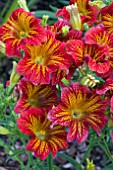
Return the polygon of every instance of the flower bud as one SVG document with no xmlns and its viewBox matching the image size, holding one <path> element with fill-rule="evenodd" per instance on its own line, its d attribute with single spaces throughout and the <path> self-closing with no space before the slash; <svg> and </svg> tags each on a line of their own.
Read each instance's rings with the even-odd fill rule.
<svg viewBox="0 0 113 170">
<path fill-rule="evenodd" d="M 68 34 L 69 30 L 69 26 L 66 25 L 62 27 L 62 36 L 66 36 Z"/>
<path fill-rule="evenodd" d="M 6 48 L 5 44 L 1 41 L 0 42 L 0 52 L 4 54 L 5 54 Z"/>
<path fill-rule="evenodd" d="M 82 77 L 81 83 L 86 86 L 91 87 L 97 86 L 95 85 L 101 82 L 100 81 L 95 79 L 95 77 L 89 74 L 85 77 L 83 79 Z"/>
<path fill-rule="evenodd" d="M 26 0 L 19 0 L 17 1 L 19 5 L 19 6 L 25 10 L 27 12 L 29 12 L 29 10 L 26 3 Z"/>
<path fill-rule="evenodd" d="M 99 9 L 100 9 L 106 6 L 106 4 L 101 0 L 96 0 L 92 2 L 90 0 L 89 5 L 97 7 Z"/>
<path fill-rule="evenodd" d="M 14 61 L 13 62 L 13 68 L 10 78 L 10 85 L 13 85 L 17 84 L 17 83 L 19 80 L 21 76 L 21 75 L 16 72 L 17 63 Z"/>
<path fill-rule="evenodd" d="M 43 15 L 42 18 L 41 24 L 43 27 L 46 26 L 49 16 L 47 15 Z"/>
<path fill-rule="evenodd" d="M 70 14 L 70 22 L 72 26 L 73 29 L 76 30 L 81 30 L 81 20 L 77 5 L 77 3 L 70 5 L 66 7 L 66 9 Z"/>
<path fill-rule="evenodd" d="M 95 164 L 94 166 L 93 161 L 90 161 L 88 158 L 86 159 L 87 163 L 86 170 L 95 170 Z"/>
</svg>

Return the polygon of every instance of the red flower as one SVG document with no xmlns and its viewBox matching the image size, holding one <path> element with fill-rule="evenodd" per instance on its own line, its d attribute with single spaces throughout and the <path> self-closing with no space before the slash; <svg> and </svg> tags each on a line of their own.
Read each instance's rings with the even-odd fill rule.
<svg viewBox="0 0 113 170">
<path fill-rule="evenodd" d="M 18 83 L 18 87 L 20 92 L 20 97 L 14 109 L 15 112 L 18 113 L 22 112 L 30 108 L 35 108 L 33 107 L 40 108 L 52 108 L 53 104 L 55 107 L 59 102 L 58 103 L 58 98 L 56 94 L 56 90 L 55 86 L 49 85 L 43 85 L 37 84 L 39 85 L 34 85 L 30 82 L 24 78 Z"/>
<path fill-rule="evenodd" d="M 66 87 L 62 90 L 61 97 L 61 104 L 60 104 L 49 112 L 48 118 L 52 121 L 53 125 L 55 124 L 59 124 L 64 126 L 68 126 L 69 127 L 69 131 L 67 137 L 68 141 L 77 140 L 78 142 L 82 142 L 87 138 L 88 134 L 88 129 L 90 125 L 94 130 L 96 130 L 99 135 L 102 127 L 104 127 L 107 122 L 107 117 L 103 114 L 104 110 L 106 110 L 109 104 L 109 100 L 102 100 L 100 96 L 95 93 L 91 93 L 88 87 L 83 86 L 78 83 L 73 83 L 70 87 Z"/>
<path fill-rule="evenodd" d="M 72 74 L 73 74 L 76 68 L 76 66 L 73 61 L 72 63 L 68 70 L 63 70 L 59 69 L 54 72 L 53 71 L 52 78 L 52 85 L 61 84 L 59 85 L 64 86 L 62 82 L 60 81 L 64 78 L 65 78 L 69 80 L 72 78 Z"/>
<path fill-rule="evenodd" d="M 53 158 L 55 156 L 58 151 L 58 150 L 65 149 L 68 147 L 68 144 L 66 140 L 66 134 L 65 128 L 59 125 L 54 126 L 54 128 L 50 128 L 51 123 L 47 118 L 47 114 L 46 110 L 41 110 L 34 108 L 33 108 L 21 113 L 21 117 L 17 119 L 18 128 L 25 134 L 31 136 L 31 138 L 29 142 L 26 147 L 26 149 L 32 152 L 34 152 L 35 156 L 41 158 L 39 159 L 43 160 L 48 156 L 50 152 L 52 152 Z"/>
<path fill-rule="evenodd" d="M 70 40 L 67 44 L 66 48 L 69 54 L 71 54 L 74 60 L 76 65 L 79 66 L 83 64 L 84 50 L 83 52 L 84 48 L 84 44 L 82 40 Z"/>
<path fill-rule="evenodd" d="M 102 8 L 100 12 L 101 12 L 101 22 L 104 26 L 106 31 L 110 34 L 112 34 L 113 32 L 113 1 L 110 5 L 110 6 Z"/>
<path fill-rule="evenodd" d="M 19 8 L 12 12 L 12 13 L 7 22 L 0 27 L 0 40 L 6 43 L 6 53 L 8 56 L 12 56 L 16 55 L 17 56 L 21 56 L 20 52 L 19 51 L 26 43 L 29 44 L 37 45 L 41 43 L 42 42 L 44 42 L 46 38 L 46 34 L 43 27 L 40 24 L 40 20 L 35 17 L 29 12 L 24 11 L 24 9 L 20 8 Z"/>
<path fill-rule="evenodd" d="M 100 88 L 96 89 L 96 92 L 101 95 L 106 93 L 107 91 L 112 90 L 113 92 L 113 79 L 112 78 L 108 78 L 106 81 Z"/>
<path fill-rule="evenodd" d="M 82 24 L 84 23 L 88 23 L 89 25 L 93 24 L 93 23 L 98 21 L 98 15 L 99 11 L 98 8 L 97 8 L 93 6 L 89 5 L 89 0 L 70 0 L 69 4 L 72 5 L 76 3 L 77 3 L 78 10 L 80 14 L 82 22 Z M 58 9 L 57 14 L 56 12 L 56 16 L 63 16 L 64 19 L 69 20 L 71 16 L 72 15 L 68 12 L 67 7 L 62 8 L 64 9 Z"/>
<path fill-rule="evenodd" d="M 110 68 L 110 62 L 111 61 L 107 60 L 107 57 L 109 53 L 109 49 L 108 45 L 107 45 L 100 47 L 99 45 L 95 44 L 91 45 L 87 44 L 84 44 L 82 40 L 70 40 L 67 44 L 66 48 L 69 54 L 71 54 L 74 60 L 76 65 L 78 66 L 82 65 L 85 60 L 87 62 L 90 69 L 90 70 L 95 71 L 98 73 L 106 73 Z"/>
<path fill-rule="evenodd" d="M 64 47 L 65 47 L 65 43 L 61 43 L 60 41 L 55 40 L 55 39 L 54 35 L 50 32 L 47 32 L 47 38 L 46 42 L 38 46 L 36 46 L 26 45 L 25 53 L 25 57 L 22 58 L 19 62 L 17 68 L 17 72 L 25 77 L 34 84 L 36 85 L 40 83 L 41 84 L 49 84 L 51 76 L 50 78 L 51 73 L 57 70 L 58 68 L 63 69 L 67 69 L 70 65 L 71 61 L 71 57 L 66 53 Z"/>
</svg>

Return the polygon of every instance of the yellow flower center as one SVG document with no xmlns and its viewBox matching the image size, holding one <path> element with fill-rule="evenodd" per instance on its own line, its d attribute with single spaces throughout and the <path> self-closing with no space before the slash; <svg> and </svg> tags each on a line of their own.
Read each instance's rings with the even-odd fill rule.
<svg viewBox="0 0 113 170">
<path fill-rule="evenodd" d="M 20 38 L 26 38 L 28 34 L 27 32 L 21 31 L 20 30 L 19 36 L 20 34 Z"/>
<path fill-rule="evenodd" d="M 41 55 L 37 57 L 36 56 L 35 62 L 39 65 L 44 65 L 45 61 L 45 55 L 43 54 Z"/>
<path fill-rule="evenodd" d="M 37 132 L 36 135 L 40 140 L 44 140 L 46 136 L 46 131 L 40 130 L 42 131 Z"/>
<path fill-rule="evenodd" d="M 79 119 L 81 119 L 84 115 L 84 113 L 79 111 L 80 110 L 72 110 L 72 118 Z"/>
<path fill-rule="evenodd" d="M 38 107 L 38 99 L 34 97 L 35 98 L 32 98 L 28 99 L 29 102 L 31 106 Z"/>
</svg>

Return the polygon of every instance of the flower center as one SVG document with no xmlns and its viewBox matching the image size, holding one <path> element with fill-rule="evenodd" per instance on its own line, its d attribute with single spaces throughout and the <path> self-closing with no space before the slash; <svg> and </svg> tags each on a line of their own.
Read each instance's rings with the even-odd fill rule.
<svg viewBox="0 0 113 170">
<path fill-rule="evenodd" d="M 20 34 L 20 38 L 26 38 L 28 34 L 27 32 L 21 31 L 20 30 L 19 36 Z"/>
<path fill-rule="evenodd" d="M 38 107 L 38 99 L 34 98 L 30 98 L 29 100 L 28 98 L 28 102 L 29 102 L 31 106 Z"/>
<path fill-rule="evenodd" d="M 37 132 L 36 135 L 39 139 L 44 140 L 46 136 L 46 131 L 40 130 L 42 131 Z"/>
<path fill-rule="evenodd" d="M 83 113 L 78 110 L 72 110 L 72 118 L 81 119 L 83 117 L 84 113 Z"/>
<path fill-rule="evenodd" d="M 44 65 L 45 61 L 45 55 L 43 54 L 41 55 L 37 57 L 36 56 L 35 62 L 39 65 Z"/>
</svg>

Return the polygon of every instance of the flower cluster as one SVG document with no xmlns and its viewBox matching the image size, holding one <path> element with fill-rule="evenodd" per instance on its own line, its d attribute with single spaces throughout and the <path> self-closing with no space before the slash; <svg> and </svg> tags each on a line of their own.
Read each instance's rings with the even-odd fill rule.
<svg viewBox="0 0 113 170">
<path fill-rule="evenodd" d="M 58 16 L 58 21 L 52 25 L 43 25 L 42 20 L 35 17 L 33 13 L 27 12 L 21 8 L 16 9 L 11 15 L 6 23 L 0 27 L 0 40 L 6 45 L 6 54 L 10 57 L 17 56 L 19 61 L 16 68 L 16 72 L 22 77 L 16 85 L 16 89 L 18 94 L 18 100 L 14 110 L 16 114 L 21 116 L 17 119 L 17 123 L 19 130 L 30 137 L 30 140 L 27 145 L 26 149 L 34 153 L 36 157 L 38 157 L 43 161 L 51 151 L 54 157 L 58 151 L 62 149 L 66 149 L 68 146 L 68 142 L 75 140 L 81 143 L 87 140 L 89 128 L 91 128 L 96 131 L 98 135 L 101 135 L 101 130 L 109 121 L 113 121 L 112 111 L 113 113 L 113 61 L 113 3 L 109 6 L 102 5 L 88 0 L 70 0 L 68 6 L 64 6 L 63 9 L 58 9 L 56 16 Z M 12 84 L 13 77 L 10 80 Z"/>
</svg>

